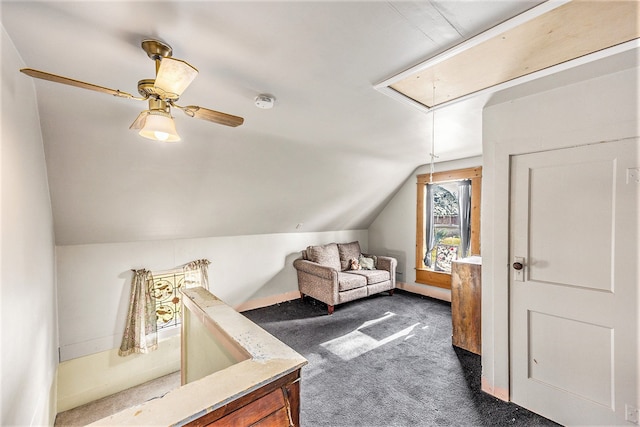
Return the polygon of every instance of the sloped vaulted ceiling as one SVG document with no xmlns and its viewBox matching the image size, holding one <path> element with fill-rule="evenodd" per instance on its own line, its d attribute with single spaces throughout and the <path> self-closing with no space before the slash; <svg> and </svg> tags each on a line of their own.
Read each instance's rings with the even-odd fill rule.
<svg viewBox="0 0 640 427">
<path fill-rule="evenodd" d="M 140 48 L 140 41 L 153 36 L 172 45 L 175 57 L 191 62 L 201 73 L 180 100 L 245 117 L 245 123 L 236 129 L 175 115 L 181 143 L 163 144 L 141 138 L 127 128 L 142 108 L 137 103 L 46 81 L 34 81 L 43 136 L 55 224 L 56 243 L 60 245 L 196 237 L 366 228 L 400 185 L 416 167 L 427 162 L 430 145 L 430 121 L 425 114 L 374 91 L 373 85 L 540 3 L 536 1 L 429 1 L 411 2 L 216 2 L 212 1 L 112 2 L 2 1 L 2 24 L 27 66 L 136 94 L 137 80 L 153 77 L 153 65 Z M 480 107 L 472 102 L 442 112 L 437 137 L 440 161 L 480 154 Z M 260 93 L 272 93 L 277 99 L 273 110 L 255 108 L 253 98 Z"/>
</svg>

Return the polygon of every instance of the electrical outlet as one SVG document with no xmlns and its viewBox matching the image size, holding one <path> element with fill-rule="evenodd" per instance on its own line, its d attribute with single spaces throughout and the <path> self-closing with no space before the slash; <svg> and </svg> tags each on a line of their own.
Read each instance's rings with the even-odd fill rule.
<svg viewBox="0 0 640 427">
<path fill-rule="evenodd" d="M 625 420 L 635 424 L 639 424 L 639 412 L 637 408 L 627 404 L 625 406 Z"/>
<path fill-rule="evenodd" d="M 640 168 L 630 168 L 628 169 L 627 170 L 627 183 L 640 183 Z"/>
</svg>

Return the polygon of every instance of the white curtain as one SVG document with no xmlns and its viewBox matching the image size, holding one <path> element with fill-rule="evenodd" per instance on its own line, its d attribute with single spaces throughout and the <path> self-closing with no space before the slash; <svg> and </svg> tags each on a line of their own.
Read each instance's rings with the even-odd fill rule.
<svg viewBox="0 0 640 427">
<path fill-rule="evenodd" d="M 155 303 L 151 290 L 153 286 L 153 277 L 150 271 L 144 269 L 139 270 L 133 270 L 133 275 L 131 285 L 130 300 L 127 321 L 120 348 L 118 354 L 121 356 L 126 356 L 133 353 L 147 353 L 157 349 L 157 321 Z"/>
<path fill-rule="evenodd" d="M 435 246 L 434 219 L 434 192 L 435 184 L 427 184 L 425 194 L 425 235 L 424 240 L 425 238 L 426 253 L 423 261 L 426 266 L 430 268 L 432 267 L 432 261 L 431 254 Z"/>
<path fill-rule="evenodd" d="M 471 230 L 471 180 L 463 180 L 458 182 L 458 197 L 459 215 L 460 237 L 460 246 L 459 248 L 458 259 L 467 257 L 469 255 Z"/>
<path fill-rule="evenodd" d="M 187 288 L 195 287 L 196 286 L 200 286 L 209 291 L 208 268 L 210 262 L 206 259 L 199 260 L 193 261 L 183 266 L 183 271 L 185 275 L 185 284 Z"/>
</svg>

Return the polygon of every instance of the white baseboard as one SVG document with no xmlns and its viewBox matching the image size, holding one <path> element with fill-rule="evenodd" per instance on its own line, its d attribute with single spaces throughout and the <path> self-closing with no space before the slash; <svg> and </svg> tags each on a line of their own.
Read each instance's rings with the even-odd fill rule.
<svg viewBox="0 0 640 427">
<path fill-rule="evenodd" d="M 239 312 L 266 307 L 280 303 L 293 300 L 300 298 L 300 291 L 290 291 L 290 292 L 257 299 L 250 300 L 235 306 L 234 309 Z M 449 302 L 451 302 L 451 294 L 450 290 L 426 285 L 415 284 L 411 284 L 400 282 L 396 282 L 396 288 L 409 292 L 437 299 Z"/>
<path fill-rule="evenodd" d="M 397 282 L 396 287 L 405 291 L 429 297 L 449 302 L 451 302 L 451 290 L 425 285 L 415 284 L 410 284 L 401 282 Z"/>
<path fill-rule="evenodd" d="M 251 300 L 247 301 L 236 306 L 234 308 L 236 311 L 241 312 L 273 305 L 283 302 L 294 300 L 300 298 L 300 292 L 296 290 L 282 294 Z"/>
</svg>

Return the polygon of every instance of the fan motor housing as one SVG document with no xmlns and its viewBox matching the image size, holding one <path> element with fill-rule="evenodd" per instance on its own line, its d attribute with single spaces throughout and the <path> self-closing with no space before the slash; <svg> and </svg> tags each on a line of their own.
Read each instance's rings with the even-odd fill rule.
<svg viewBox="0 0 640 427">
<path fill-rule="evenodd" d="M 180 98 L 175 94 L 156 89 L 154 79 L 143 79 L 138 82 L 138 90 L 139 94 L 146 98 L 154 98 L 161 99 L 167 101 L 176 101 Z"/>
<path fill-rule="evenodd" d="M 142 41 L 141 45 L 142 49 L 146 52 L 149 57 L 154 60 L 159 60 L 165 57 L 172 57 L 172 48 L 167 44 L 158 40 L 151 39 L 147 39 Z"/>
<path fill-rule="evenodd" d="M 155 79 L 143 79 L 138 82 L 138 93 L 142 96 L 146 98 L 155 97 L 159 95 L 155 89 Z"/>
</svg>

